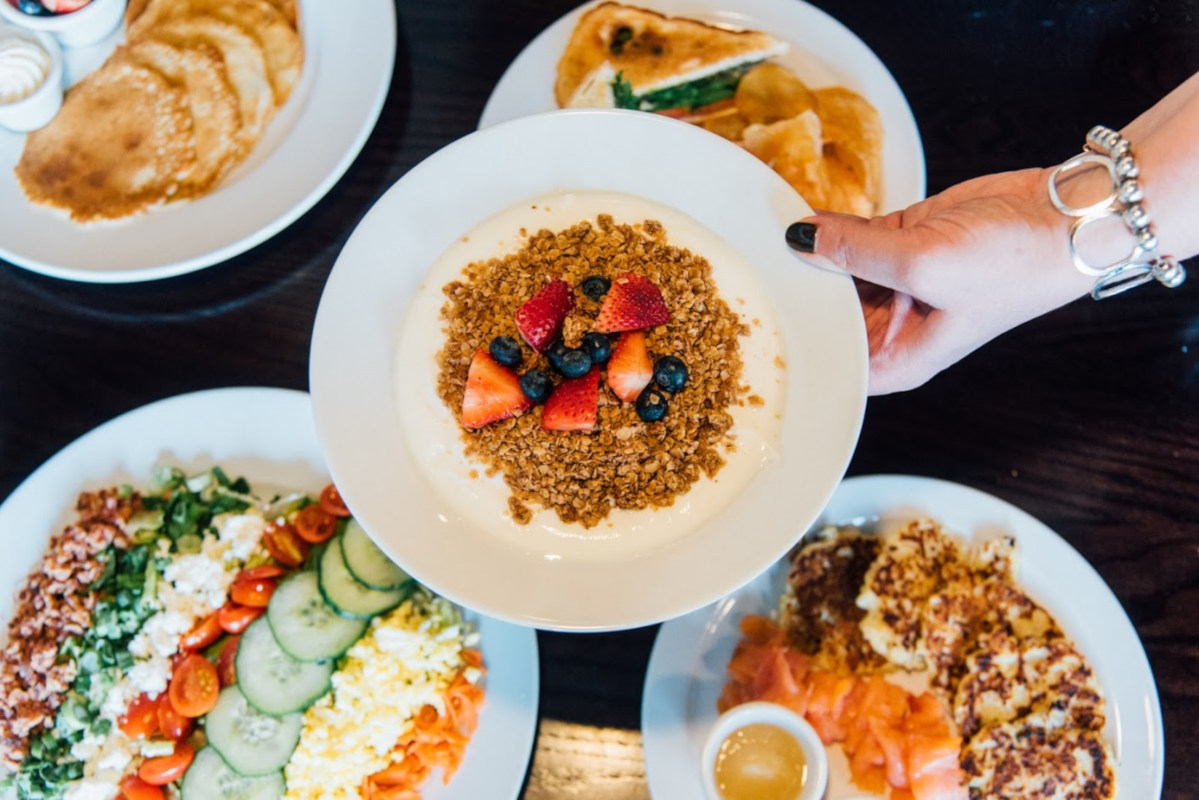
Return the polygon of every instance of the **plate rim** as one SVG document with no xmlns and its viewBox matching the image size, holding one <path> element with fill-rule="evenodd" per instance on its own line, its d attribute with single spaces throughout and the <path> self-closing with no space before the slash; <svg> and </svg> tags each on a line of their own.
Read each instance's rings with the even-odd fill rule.
<svg viewBox="0 0 1199 800">
<path fill-rule="evenodd" d="M 121 473 L 127 455 L 109 449 L 113 437 L 124 437 L 132 449 L 143 449 L 136 436 L 138 429 L 173 419 L 180 439 L 144 446 L 157 451 L 156 462 L 174 448 L 195 450 L 197 455 L 179 460 L 202 461 L 242 458 L 281 463 L 247 451 L 224 457 L 205 448 L 207 426 L 197 423 L 197 414 L 227 419 L 229 413 L 250 413 L 271 426 L 286 428 L 291 437 L 284 448 L 303 461 L 306 470 L 324 472 L 325 467 L 314 427 L 297 436 L 297 425 L 312 424 L 310 394 L 300 390 L 263 386 L 231 386 L 189 392 L 161 398 L 116 415 L 73 439 L 37 467 L 0 503 L 0 529 L 9 529 L 31 503 L 45 509 L 44 518 L 57 518 L 70 510 L 71 497 L 58 497 L 39 504 L 37 496 L 66 482 L 76 491 L 111 484 L 113 473 Z M 489 693 L 480 714 L 479 736 L 489 718 L 506 726 L 484 741 L 494 740 L 512 749 L 493 763 L 480 765 L 479 749 L 468 746 L 457 779 L 482 772 L 488 786 L 509 781 L 512 799 L 517 797 L 529 767 L 536 739 L 540 688 L 539 650 L 534 630 L 500 621 L 464 608 L 462 613 L 477 626 L 485 654 L 490 640 L 494 649 L 517 650 L 522 660 L 488 664 L 488 676 L 504 676 L 502 697 Z M 437 780 L 424 788 L 430 800 L 454 800 L 464 783 L 443 785 Z M 111 461 L 104 475 L 81 476 L 80 461 Z M 45 536 L 37 539 L 37 553 L 44 552 L 46 541 L 59 531 L 52 523 L 46 526 Z M 0 618 L 0 640 L 6 639 L 9 607 Z M 32 563 L 13 569 L 24 579 Z"/>
<path fill-rule="evenodd" d="M 898 122 L 912 149 L 908 152 L 891 151 L 886 163 L 890 164 L 899 156 L 910 168 L 910 184 L 892 193 L 885 188 L 880 214 L 898 210 L 925 199 L 927 195 L 927 169 L 922 138 L 914 113 L 902 89 L 884 62 L 856 33 L 829 12 L 803 0 L 654 0 L 645 6 L 668 15 L 713 18 L 723 13 L 738 15 L 745 21 L 797 46 L 805 28 L 795 26 L 802 33 L 775 31 L 774 26 L 759 24 L 757 20 L 765 9 L 790 17 L 808 17 L 858 50 L 857 55 L 864 58 L 867 72 L 873 80 L 880 81 L 895 116 L 883 123 Z M 517 96 L 534 88 L 525 84 L 524 73 L 532 71 L 546 74 L 545 86 L 552 104 L 552 71 L 537 65 L 548 58 L 554 63 L 576 21 L 586 10 L 608 0 L 587 0 L 561 15 L 536 34 L 507 66 L 488 97 L 477 125 L 478 130 L 514 118 L 514 114 L 505 107 Z M 895 137 L 887 137 L 884 147 Z M 553 104 L 538 110 L 549 110 Z"/>
<path fill-rule="evenodd" d="M 614 128 L 636 127 L 641 133 L 668 126 L 682 142 L 703 143 L 698 152 L 707 156 L 714 147 L 741 170 L 754 176 L 743 180 L 746 186 L 774 189 L 755 202 L 772 209 L 772 217 L 786 213 L 788 222 L 803 215 L 806 205 L 775 173 L 745 151 L 682 122 L 631 111 L 611 110 L 559 110 L 524 117 L 469 134 L 443 148 L 412 169 L 386 192 L 355 229 L 334 266 L 318 308 L 311 349 L 309 379 L 318 426 L 332 473 L 349 503 L 358 510 L 366 526 L 373 527 L 382 545 L 401 565 L 443 595 L 496 617 L 546 630 L 583 631 L 621 630 L 655 623 L 700 606 L 746 580 L 775 558 L 755 560 L 754 570 L 739 571 L 736 579 L 719 581 L 716 589 L 680 600 L 658 597 L 660 608 L 641 602 L 620 612 L 599 613 L 595 608 L 573 617 L 548 608 L 548 598 L 534 609 L 531 594 L 547 591 L 544 585 L 530 589 L 526 607 L 515 611 L 515 604 L 481 596 L 476 587 L 466 589 L 461 585 L 449 585 L 426 568 L 412 563 L 412 548 L 407 555 L 387 538 L 402 538 L 398 523 L 372 508 L 384 492 L 395 492 L 403 482 L 398 478 L 381 483 L 378 464 L 368 464 L 363 454 L 367 449 L 377 451 L 375 461 L 386 461 L 386 468 L 402 475 L 411 456 L 406 452 L 404 436 L 395 429 L 400 414 L 377 407 L 370 415 L 373 426 L 367 436 L 360 419 L 339 416 L 351 408 L 361 417 L 364 402 L 375 403 L 394 395 L 394 387 L 385 376 L 352 386 L 345 381 L 355 375 L 367 376 L 377 371 L 392 375 L 393 365 L 390 342 L 379 342 L 384 337 L 394 339 L 405 315 L 399 312 L 365 332 L 363 319 L 372 312 L 368 306 L 408 307 L 415 285 L 402 292 L 393 283 L 402 270 L 390 261 L 386 285 L 374 279 L 370 293 L 357 305 L 353 320 L 346 312 L 334 318 L 354 294 L 352 279 L 370 274 L 369 239 L 384 237 L 374 229 L 385 227 L 380 215 L 392 214 L 408 200 L 396 200 L 401 193 L 414 194 L 449 167 L 437 165 L 455 157 L 459 148 L 480 148 L 506 135 L 505 143 L 531 130 L 549 125 L 561 137 L 610 135 Z M 843 366 L 847 377 L 834 376 L 846 389 L 839 407 L 852 417 L 850 440 L 835 467 L 808 489 L 828 498 L 847 466 L 860 431 L 865 405 L 866 351 L 864 327 L 861 323 L 856 294 L 844 276 L 818 270 L 798 280 L 835 282 L 830 298 L 836 301 L 834 311 L 846 311 L 844 326 L 848 338 Z M 435 255 L 410 268 L 420 273 L 402 280 L 420 283 L 442 248 L 489 216 L 531 195 L 509 195 L 502 204 L 492 205 L 487 212 L 454 227 L 453 234 L 437 239 Z M 762 222 L 773 245 L 775 237 L 789 264 L 795 256 L 783 243 L 781 226 L 775 232 L 772 220 Z M 792 542 L 768 541 L 774 558 L 783 553 Z M 437 526 L 431 515 L 429 531 L 449 530 L 450 521 L 443 514 Z M 539 577 L 562 574 L 563 569 L 574 569 L 574 565 L 554 566 L 538 573 Z M 505 543 L 483 542 L 492 549 L 477 558 L 484 559 L 507 547 Z M 396 444 L 391 453 L 381 453 L 380 438 Z M 423 236 L 434 213 L 423 209 Z M 355 369 L 349 370 L 344 362 L 346 353 L 354 353 Z M 564 178 L 555 174 L 555 189 L 562 192 Z M 623 191 L 608 184 L 598 188 L 586 183 L 587 188 Z M 386 302 L 379 297 L 380 284 L 386 286 Z M 781 334 L 788 347 L 796 345 Z M 716 521 L 696 530 L 702 533 Z M 794 387 L 789 373 L 788 391 Z M 420 544 L 421 549 L 440 545 Z M 676 206 L 677 210 L 688 213 L 687 208 Z M 422 538 L 436 539 L 432 532 Z M 580 191 L 573 183 L 568 190 Z M 571 577 L 579 579 L 578 569 Z M 400 235 L 391 230 L 387 236 Z M 809 389 L 807 399 L 815 394 Z"/>
<path fill-rule="evenodd" d="M 912 497 L 902 506 L 888 504 L 888 508 L 898 510 L 912 505 L 938 518 L 923 498 L 949 495 L 990 510 L 1019 525 L 1021 532 L 1050 544 L 1069 559 L 1103 604 L 1120 610 L 1117 618 L 1107 621 L 1122 631 L 1138 673 L 1138 683 L 1129 694 L 1142 693 L 1144 702 L 1121 702 L 1140 714 L 1136 720 L 1148 724 L 1146 747 L 1153 758 L 1148 777 L 1156 799 L 1161 797 L 1165 766 L 1164 723 L 1156 681 L 1141 639 L 1118 598 L 1092 565 L 1065 539 L 1045 523 L 1013 503 L 976 488 L 944 479 L 918 475 L 884 473 L 857 475 L 845 479 L 828 505 L 848 504 L 866 508 L 863 498 L 874 491 L 901 492 Z M 663 624 L 655 636 L 642 689 L 641 730 L 648 786 L 655 797 L 672 797 L 671 783 L 678 780 L 678 765 L 670 765 L 688 749 L 686 694 L 697 680 L 693 669 L 688 669 L 688 689 L 665 680 L 673 669 L 696 666 L 703 654 L 693 647 L 682 660 L 678 653 L 722 626 L 716 615 L 727 614 L 738 597 L 767 590 L 777 563 L 748 585 L 709 606 Z M 1112 735 L 1119 740 L 1132 721 L 1119 717 Z M 1117 771 L 1117 797 L 1124 797 L 1126 790 Z M 1110 704 L 1112 694 L 1105 686 L 1105 697 Z M 1053 609 L 1055 617 L 1063 612 Z"/>
<path fill-rule="evenodd" d="M 320 136 L 323 113 L 315 103 L 348 95 L 335 84 L 323 63 L 333 57 L 357 59 L 361 53 L 368 54 L 364 60 L 346 64 L 366 88 L 357 97 L 361 118 L 354 126 L 346 126 L 336 154 L 331 151 L 329 160 L 287 200 L 287 207 L 268 213 L 264 223 L 228 241 L 218 233 L 212 240 L 181 251 L 164 263 L 150 263 L 135 267 L 99 268 L 85 267 L 91 229 L 68 221 L 63 213 L 28 202 L 10 170 L 6 180 L 34 219 L 46 219 L 46 223 L 80 237 L 74 263 L 52 263 L 66 259 L 49 259 L 28 251 L 18 251 L 0 241 L 0 259 L 15 267 L 56 279 L 98 284 L 139 283 L 176 277 L 220 264 L 262 244 L 292 225 L 333 189 L 355 161 L 378 122 L 392 81 L 397 47 L 397 17 L 394 3 L 387 0 L 357 0 L 360 13 L 378 17 L 378 25 L 370 25 L 371 46 L 334 49 L 329 45 L 340 37 L 362 36 L 350 15 L 334 13 L 334 7 L 319 0 L 301 0 L 301 15 L 315 18 L 306 24 L 319 26 L 313 37 L 316 52 L 307 53 L 301 84 L 312 80 L 309 93 L 286 135 L 234 184 L 249 183 L 251 195 L 255 190 L 254 177 L 274 156 L 301 129 Z M 155 225 L 154 216 L 159 213 L 187 213 L 187 208 L 156 208 L 138 216 L 95 225 L 94 233 L 105 238 L 115 230 L 129 228 L 133 230 Z M 17 152 L 10 154 L 14 164 L 23 140 L 19 135 L 3 132 L 0 143 L 10 142 Z M 126 251 L 136 253 L 140 245 L 132 235 L 123 244 Z M 215 191 L 188 203 L 204 201 L 231 187 L 219 185 Z"/>
</svg>

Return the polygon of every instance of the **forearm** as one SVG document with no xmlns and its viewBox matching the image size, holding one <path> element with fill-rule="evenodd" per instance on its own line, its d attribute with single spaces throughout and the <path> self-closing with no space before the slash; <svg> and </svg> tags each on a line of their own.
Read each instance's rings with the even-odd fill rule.
<svg viewBox="0 0 1199 800">
<path fill-rule="evenodd" d="M 1150 216 L 1160 243 L 1159 252 L 1182 260 L 1199 254 L 1199 129 L 1199 73 L 1197 73 L 1124 128 L 1122 133 L 1129 141 L 1141 172 L 1140 180 L 1145 194 L 1144 206 Z"/>
</svg>

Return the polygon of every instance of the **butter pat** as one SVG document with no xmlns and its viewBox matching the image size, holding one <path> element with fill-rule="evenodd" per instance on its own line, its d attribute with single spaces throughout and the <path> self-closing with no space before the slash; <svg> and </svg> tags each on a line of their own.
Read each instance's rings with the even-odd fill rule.
<svg viewBox="0 0 1199 800">
<path fill-rule="evenodd" d="M 0 125 L 18 132 L 27 132 L 43 127 L 55 116 L 61 106 L 63 94 L 63 60 L 60 48 L 51 35 L 32 31 L 23 31 L 7 26 L 0 26 Z"/>
</svg>

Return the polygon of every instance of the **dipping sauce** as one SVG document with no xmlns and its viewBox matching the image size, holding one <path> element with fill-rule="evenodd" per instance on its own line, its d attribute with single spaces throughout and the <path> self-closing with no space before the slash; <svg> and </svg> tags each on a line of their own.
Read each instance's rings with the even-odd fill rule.
<svg viewBox="0 0 1199 800">
<path fill-rule="evenodd" d="M 44 84 L 52 70 L 52 57 L 37 42 L 14 31 L 0 28 L 0 104 L 5 105 L 15 103 L 28 97 Z"/>
<path fill-rule="evenodd" d="M 724 800 L 797 800 L 807 780 L 807 764 L 801 745 L 791 734 L 779 726 L 768 723 L 754 723 L 734 730 L 721 744 L 714 763 L 715 783 Z"/>
</svg>

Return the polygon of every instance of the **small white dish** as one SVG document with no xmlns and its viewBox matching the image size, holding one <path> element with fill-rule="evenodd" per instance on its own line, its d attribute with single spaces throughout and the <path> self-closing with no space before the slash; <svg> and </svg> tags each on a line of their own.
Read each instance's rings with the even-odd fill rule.
<svg viewBox="0 0 1199 800">
<path fill-rule="evenodd" d="M 0 0 L 0 15 L 15 25 L 33 31 L 50 34 L 64 47 L 79 47 L 94 44 L 104 39 L 115 30 L 123 18 L 127 0 L 94 0 L 76 10 L 60 14 L 37 16 L 23 12 L 8 0 Z"/>
<path fill-rule="evenodd" d="M 802 787 L 796 796 L 787 800 L 821 800 L 827 787 L 829 768 L 827 754 L 817 732 L 800 715 L 782 705 L 768 702 L 750 702 L 735 707 L 723 713 L 712 727 L 705 743 L 701 760 L 703 784 L 708 800 L 725 800 L 725 796 L 718 788 L 716 768 L 723 744 L 740 729 L 756 724 L 775 725 L 791 736 L 800 747 L 806 764 Z"/>
<path fill-rule="evenodd" d="M 6 103 L 0 101 L 0 126 L 16 132 L 28 132 L 45 126 L 58 112 L 62 104 L 64 63 L 62 51 L 55 39 L 48 34 L 35 31 L 24 31 L 11 26 L 0 25 L 0 43 L 11 37 L 19 37 L 45 53 L 49 62 L 46 74 L 38 87 L 21 99 Z M 0 0 L 1 5 L 8 0 Z M 23 66 L 29 66 L 27 61 Z"/>
</svg>

